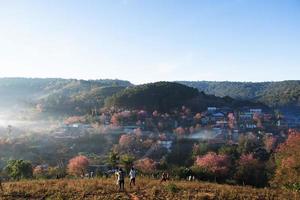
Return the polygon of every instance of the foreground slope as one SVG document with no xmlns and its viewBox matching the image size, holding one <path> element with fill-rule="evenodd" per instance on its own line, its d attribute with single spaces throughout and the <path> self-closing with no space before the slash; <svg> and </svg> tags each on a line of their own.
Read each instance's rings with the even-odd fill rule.
<svg viewBox="0 0 300 200">
<path fill-rule="evenodd" d="M 234 186 L 197 182 L 175 181 L 160 184 L 158 180 L 155 180 L 143 178 L 142 181 L 139 177 L 138 180 L 137 187 L 132 189 L 128 188 L 128 181 L 124 183 L 127 188 L 126 192 L 118 192 L 114 179 L 103 179 L 57 180 L 25 181 L 5 183 L 4 186 L 4 192 L 1 193 L 0 198 L 5 200 L 32 199 L 78 199 L 105 199 L 110 200 L 117 199 L 131 200 L 147 199 L 170 199 L 174 200 L 185 199 L 232 199 L 236 200 L 241 199 L 245 200 L 249 199 L 253 200 L 276 199 L 280 200 L 289 199 L 300 199 L 300 195 L 298 193 L 284 190 L 260 189 L 256 189 L 249 187 Z"/>
</svg>

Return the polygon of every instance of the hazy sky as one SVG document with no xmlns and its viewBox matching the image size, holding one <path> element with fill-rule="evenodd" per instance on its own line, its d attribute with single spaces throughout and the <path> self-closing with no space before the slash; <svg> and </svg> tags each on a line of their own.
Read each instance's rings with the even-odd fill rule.
<svg viewBox="0 0 300 200">
<path fill-rule="evenodd" d="M 136 83 L 141 83 L 162 80 L 224 80 L 257 81 L 294 79 L 300 79 L 300 0 L 105 0 L 0 0 L 0 77 L 55 77 L 89 79 L 111 78 L 126 79 Z"/>
</svg>

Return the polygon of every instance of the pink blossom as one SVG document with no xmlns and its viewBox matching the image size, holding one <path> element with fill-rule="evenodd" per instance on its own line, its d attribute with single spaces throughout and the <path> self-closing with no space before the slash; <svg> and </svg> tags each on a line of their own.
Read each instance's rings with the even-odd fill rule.
<svg viewBox="0 0 300 200">
<path fill-rule="evenodd" d="M 213 152 L 210 152 L 203 156 L 197 156 L 195 163 L 198 167 L 203 168 L 213 173 L 224 175 L 228 173 L 230 165 L 230 160 L 229 162 L 228 156 L 224 155 L 217 155 L 217 154 Z"/>
</svg>

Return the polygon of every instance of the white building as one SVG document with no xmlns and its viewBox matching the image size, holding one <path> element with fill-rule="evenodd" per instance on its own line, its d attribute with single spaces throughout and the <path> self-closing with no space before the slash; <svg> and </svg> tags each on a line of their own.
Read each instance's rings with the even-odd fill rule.
<svg viewBox="0 0 300 200">
<path fill-rule="evenodd" d="M 170 140 L 164 141 L 160 140 L 159 139 L 158 144 L 165 148 L 169 151 L 171 151 L 172 143 L 174 143 Z"/>
<path fill-rule="evenodd" d="M 210 112 L 214 112 L 218 109 L 215 107 L 207 107 L 207 111 Z"/>
<path fill-rule="evenodd" d="M 262 109 L 250 109 L 249 111 L 252 113 L 262 113 Z"/>
</svg>

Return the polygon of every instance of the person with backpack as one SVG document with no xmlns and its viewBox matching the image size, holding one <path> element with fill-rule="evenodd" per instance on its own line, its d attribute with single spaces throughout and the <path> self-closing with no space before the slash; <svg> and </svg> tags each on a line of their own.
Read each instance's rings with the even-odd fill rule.
<svg viewBox="0 0 300 200">
<path fill-rule="evenodd" d="M 117 178 L 117 182 L 119 186 L 119 191 L 123 191 L 125 190 L 124 188 L 125 182 L 124 180 L 125 174 L 122 168 L 118 168 L 120 169 L 116 172 Z"/>
<path fill-rule="evenodd" d="M 134 167 L 132 167 L 129 174 L 130 180 L 130 189 L 132 185 L 135 186 L 136 173 L 136 169 L 135 171 Z"/>
</svg>

